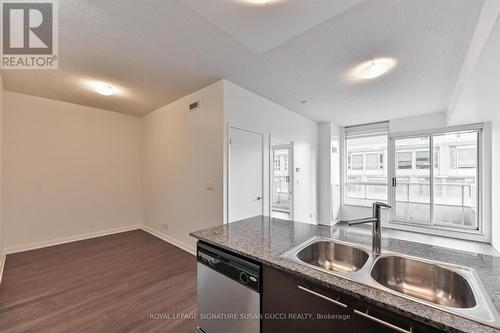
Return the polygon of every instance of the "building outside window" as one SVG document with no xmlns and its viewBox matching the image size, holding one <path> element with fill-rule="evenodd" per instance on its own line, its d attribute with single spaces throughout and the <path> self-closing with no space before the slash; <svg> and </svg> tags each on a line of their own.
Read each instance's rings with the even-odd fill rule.
<svg viewBox="0 0 500 333">
<path fill-rule="evenodd" d="M 430 167 L 430 155 L 428 150 L 419 150 L 415 152 L 416 156 L 416 160 L 415 158 L 416 164 L 416 168 L 419 169 L 429 169 Z"/>
<path fill-rule="evenodd" d="M 374 200 L 387 202 L 387 159 L 388 129 L 387 124 L 383 124 L 376 128 L 367 132 L 361 131 L 362 132 L 353 131 L 346 134 L 346 154 L 348 162 L 346 168 L 345 201 L 346 204 L 354 205 L 369 206 Z"/>
<path fill-rule="evenodd" d="M 350 154 L 350 164 L 349 166 L 351 170 L 363 170 L 363 164 L 364 158 L 363 154 Z"/>
<path fill-rule="evenodd" d="M 397 154 L 397 168 L 400 169 L 410 169 L 412 168 L 413 154 L 411 151 L 398 151 Z"/>
<path fill-rule="evenodd" d="M 345 150 L 347 158 L 347 164 L 345 169 L 344 204 L 369 207 L 374 201 L 384 201 L 392 204 L 391 223 L 401 223 L 421 226 L 458 229 L 465 232 L 479 230 L 480 225 L 479 198 L 478 194 L 480 190 L 479 177 L 480 164 L 479 153 L 482 130 L 480 129 L 434 133 L 419 137 L 400 137 L 389 139 L 387 133 L 381 132 L 379 127 L 372 132 L 358 130 L 353 133 L 350 128 L 346 128 L 345 139 Z M 388 186 L 388 175 L 392 175 L 395 186 Z M 391 147 L 392 151 L 388 150 L 388 141 L 392 142 Z M 392 168 L 388 164 L 389 159 L 394 161 Z"/>
</svg>

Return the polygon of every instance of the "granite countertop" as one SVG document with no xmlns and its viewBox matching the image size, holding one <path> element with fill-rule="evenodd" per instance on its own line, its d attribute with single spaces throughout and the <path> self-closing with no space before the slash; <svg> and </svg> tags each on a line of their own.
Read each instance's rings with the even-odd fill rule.
<svg viewBox="0 0 500 333">
<path fill-rule="evenodd" d="M 229 224 L 222 225 L 190 233 L 191 236 L 285 271 L 295 274 L 330 288 L 342 291 L 366 302 L 379 306 L 450 332 L 465 332 L 470 333 L 495 332 L 500 333 L 499 329 L 471 320 L 371 287 L 289 261 L 279 257 L 284 253 L 314 236 L 322 236 L 370 247 L 371 243 L 371 235 L 348 227 L 344 224 L 338 224 L 332 227 L 280 220 L 262 216 L 258 216 Z M 449 249 L 441 247 L 406 241 L 385 237 L 382 229 L 382 250 L 395 252 L 431 260 L 435 260 L 472 268 L 477 272 L 495 307 L 500 313 L 500 257 Z"/>
</svg>

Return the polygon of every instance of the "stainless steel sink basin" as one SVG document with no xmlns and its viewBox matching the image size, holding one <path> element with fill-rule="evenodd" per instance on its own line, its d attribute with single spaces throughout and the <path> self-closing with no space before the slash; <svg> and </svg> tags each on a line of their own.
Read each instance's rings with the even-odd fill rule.
<svg viewBox="0 0 500 333">
<path fill-rule="evenodd" d="M 364 250 L 344 244 L 331 241 L 326 241 L 322 240 L 310 244 L 299 251 L 296 255 L 299 260 L 305 263 L 322 268 L 326 270 L 340 272 L 352 272 L 360 270 L 365 264 L 369 258 L 369 254 Z"/>
<path fill-rule="evenodd" d="M 385 256 L 376 261 L 371 271 L 371 275 L 373 279 L 385 287 L 403 294 L 436 304 L 456 308 L 473 308 L 477 303 L 472 288 L 468 281 L 462 275 L 457 272 L 437 264 L 422 261 L 400 256 Z"/>
<path fill-rule="evenodd" d="M 467 318 L 495 327 L 500 329 L 500 316 L 475 271 L 467 267 L 413 257 L 392 252 L 384 252 L 380 255 L 374 255 L 364 246 L 330 238 L 314 236 L 285 253 L 280 257 L 299 264 L 362 284 Z"/>
</svg>

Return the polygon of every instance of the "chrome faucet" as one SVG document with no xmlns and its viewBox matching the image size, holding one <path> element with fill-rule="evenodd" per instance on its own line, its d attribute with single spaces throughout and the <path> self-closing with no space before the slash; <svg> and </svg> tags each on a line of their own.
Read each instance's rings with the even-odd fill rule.
<svg viewBox="0 0 500 333">
<path fill-rule="evenodd" d="M 382 207 L 387 208 L 391 208 L 391 206 L 387 204 L 380 202 L 373 202 L 373 216 L 371 217 L 356 219 L 348 220 L 346 221 L 350 226 L 360 224 L 369 223 L 373 223 L 372 232 L 372 250 L 373 254 L 377 256 L 381 254 L 381 231 L 380 210 Z"/>
</svg>

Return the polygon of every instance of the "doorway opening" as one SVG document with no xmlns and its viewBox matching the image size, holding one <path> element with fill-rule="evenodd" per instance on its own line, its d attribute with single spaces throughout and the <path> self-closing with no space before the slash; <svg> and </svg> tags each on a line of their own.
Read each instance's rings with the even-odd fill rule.
<svg viewBox="0 0 500 333">
<path fill-rule="evenodd" d="M 293 220 L 293 149 L 293 145 L 291 144 L 285 144 L 272 146 L 271 155 L 272 166 L 271 167 L 271 217 L 288 220 Z"/>
</svg>

